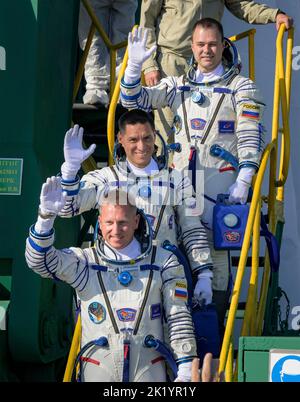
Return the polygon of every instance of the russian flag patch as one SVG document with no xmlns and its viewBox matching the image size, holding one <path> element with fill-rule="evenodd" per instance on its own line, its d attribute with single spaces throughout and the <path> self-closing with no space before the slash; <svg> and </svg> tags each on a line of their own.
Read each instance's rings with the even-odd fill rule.
<svg viewBox="0 0 300 402">
<path fill-rule="evenodd" d="M 245 117 L 255 119 L 259 119 L 260 115 L 260 107 L 256 105 L 250 104 L 244 104 L 243 107 L 242 112 L 242 116 Z"/>
<path fill-rule="evenodd" d="M 259 113 L 255 112 L 254 112 L 243 110 L 242 115 L 244 117 L 256 119 L 260 118 L 259 117 Z"/>
<path fill-rule="evenodd" d="M 176 282 L 174 294 L 175 297 L 178 298 L 186 300 L 188 296 L 187 289 L 187 285 L 185 283 L 181 282 Z"/>
</svg>

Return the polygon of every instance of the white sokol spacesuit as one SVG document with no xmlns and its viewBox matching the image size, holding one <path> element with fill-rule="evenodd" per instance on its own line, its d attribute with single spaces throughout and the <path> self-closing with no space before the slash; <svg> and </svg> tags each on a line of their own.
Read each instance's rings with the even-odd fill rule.
<svg viewBox="0 0 300 402">
<path fill-rule="evenodd" d="M 123 106 L 127 108 L 139 108 L 148 112 L 162 107 L 169 106 L 174 114 L 174 123 L 175 141 L 180 143 L 182 147 L 181 153 L 174 155 L 173 162 L 176 169 L 181 169 L 190 165 L 189 156 L 195 158 L 193 168 L 197 171 L 204 171 L 204 211 L 202 217 L 202 223 L 206 227 L 209 241 L 212 242 L 212 213 L 218 193 L 228 193 L 228 188 L 236 181 L 238 169 L 249 168 L 258 169 L 264 146 L 264 130 L 262 124 L 262 117 L 264 109 L 264 104 L 257 88 L 253 81 L 240 75 L 240 66 L 237 51 L 233 44 L 227 40 L 233 55 L 229 65 L 223 64 L 221 77 L 212 81 L 197 83 L 197 71 L 193 65 L 186 76 L 163 78 L 156 87 L 142 87 L 140 81 L 127 84 L 123 78 L 121 85 L 121 98 Z M 227 290 L 229 275 L 228 252 L 214 250 L 211 242 L 211 252 L 214 266 L 213 289 L 223 291 Z M 213 145 L 218 145 L 221 149 L 229 152 L 231 162 L 212 154 Z M 237 166 L 233 167 L 232 160 L 236 161 Z"/>
<path fill-rule="evenodd" d="M 200 220 L 200 213 L 203 206 L 200 199 L 196 200 L 191 183 L 187 175 L 174 169 L 167 169 L 167 160 L 157 161 L 159 170 L 151 176 L 135 176 L 123 154 L 120 158 L 116 157 L 116 165 L 98 170 L 94 170 L 83 176 L 81 180 L 70 181 L 62 180 L 62 189 L 68 193 L 66 205 L 59 214 L 62 217 L 71 217 L 92 209 L 98 209 L 101 197 L 107 189 L 120 188 L 129 192 L 135 201 L 136 206 L 144 211 L 152 225 L 154 244 L 161 245 L 167 240 L 172 244 L 177 246 L 181 241 L 195 276 L 204 270 L 212 270 L 212 265 L 206 232 Z"/>
<path fill-rule="evenodd" d="M 53 247 L 54 237 L 53 229 L 49 233 L 39 234 L 35 231 L 37 224 L 31 228 L 26 244 L 26 258 L 28 266 L 43 277 L 60 279 L 71 285 L 76 291 L 81 307 L 82 328 L 81 347 L 85 351 L 81 357 L 81 381 L 101 381 L 120 382 L 124 381 L 149 382 L 166 381 L 165 363 L 161 354 L 154 349 L 145 346 L 145 338 L 149 335 L 163 341 L 163 332 L 162 319 L 164 314 L 168 323 L 169 342 L 173 356 L 178 364 L 191 361 L 196 355 L 196 347 L 192 319 L 187 306 L 187 285 L 183 267 L 174 255 L 160 247 L 152 246 L 149 234 L 138 239 L 142 251 L 135 259 L 118 261 L 111 252 L 107 252 L 106 244 L 100 236 L 96 248 L 71 248 L 58 250 Z M 100 338 L 107 341 L 96 346 L 92 341 Z M 85 350 L 91 341 L 91 347 Z"/>
</svg>

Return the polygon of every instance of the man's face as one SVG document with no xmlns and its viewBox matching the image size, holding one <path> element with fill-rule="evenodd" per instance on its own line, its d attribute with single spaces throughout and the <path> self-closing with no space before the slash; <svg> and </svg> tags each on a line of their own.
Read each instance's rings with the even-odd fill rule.
<svg viewBox="0 0 300 402">
<path fill-rule="evenodd" d="M 224 47 L 221 36 L 217 28 L 212 27 L 210 28 L 197 27 L 192 38 L 192 49 L 194 57 L 198 64 L 198 69 L 203 73 L 207 73 L 213 71 L 220 63 L 222 59 L 222 55 Z"/>
<path fill-rule="evenodd" d="M 139 223 L 140 215 L 136 215 L 136 209 L 125 205 L 112 205 L 108 204 L 101 207 L 101 214 L 98 219 L 104 240 L 108 244 L 115 249 L 122 249 L 128 245 L 133 239 L 135 230 L 137 229 Z"/>
<path fill-rule="evenodd" d="M 154 151 L 155 138 L 155 134 L 149 123 L 142 124 L 138 123 L 134 125 L 126 125 L 124 132 L 119 134 L 118 138 L 125 151 L 127 159 L 135 166 L 139 168 L 143 168 L 147 166 L 150 162 Z"/>
</svg>

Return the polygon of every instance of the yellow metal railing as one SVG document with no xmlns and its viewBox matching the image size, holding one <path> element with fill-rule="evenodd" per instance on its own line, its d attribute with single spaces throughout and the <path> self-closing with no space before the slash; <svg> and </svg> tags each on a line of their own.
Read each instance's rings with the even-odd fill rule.
<svg viewBox="0 0 300 402">
<path fill-rule="evenodd" d="M 120 88 L 121 80 L 124 75 L 128 60 L 128 49 L 126 49 L 123 60 L 121 69 L 119 73 L 118 78 L 111 101 L 109 106 L 107 122 L 107 136 L 109 152 L 109 165 L 112 165 L 113 163 L 114 140 L 115 134 L 115 113 L 118 101 L 120 94 Z M 132 30 L 133 32 L 139 25 L 135 25 Z"/>
<path fill-rule="evenodd" d="M 228 315 L 222 347 L 220 355 L 220 361 L 219 372 L 224 371 L 227 363 L 229 347 L 231 347 L 235 317 L 237 310 L 242 284 L 244 274 L 250 245 L 251 236 L 253 233 L 255 219 L 258 213 L 260 213 L 260 209 L 261 187 L 268 161 L 272 152 L 274 153 L 275 143 L 273 142 L 269 144 L 264 152 L 259 170 L 257 176 L 251 204 L 242 248 L 241 252 L 234 286 L 231 299 L 230 307 Z M 247 301 L 245 314 L 249 316 L 249 311 L 252 307 L 248 299 Z M 227 373 L 230 373 L 233 369 L 233 365 L 230 370 L 226 368 L 226 381 L 229 381 L 230 379 Z M 275 185 L 275 182 L 270 185 Z M 247 326 L 244 323 L 244 328 Z M 231 373 L 230 377 L 232 377 Z"/>
<path fill-rule="evenodd" d="M 105 44 L 110 51 L 110 95 L 111 97 L 115 86 L 116 72 L 116 51 L 127 46 L 127 40 L 114 45 L 111 42 L 96 16 L 88 0 L 81 0 L 85 8 L 91 19 L 91 26 L 90 30 L 84 51 L 82 57 L 79 68 L 76 75 L 75 80 L 73 96 L 73 100 L 75 100 L 83 74 L 84 70 L 84 65 L 86 61 L 89 50 L 91 45 L 92 39 L 96 31 L 98 32 Z"/>
<path fill-rule="evenodd" d="M 251 271 L 241 336 L 252 335 L 260 336 L 262 331 L 270 274 L 270 263 L 267 252 L 266 255 L 263 276 L 260 291 L 259 301 L 257 303 L 260 232 L 261 194 L 261 188 L 268 162 L 270 162 L 269 181 L 269 190 L 267 199 L 268 205 L 269 230 L 274 233 L 276 225 L 276 201 L 283 201 L 284 186 L 288 173 L 290 154 L 290 138 L 289 121 L 291 78 L 291 66 L 294 28 L 289 29 L 288 34 L 286 56 L 286 67 L 284 71 L 283 40 L 285 28 L 282 24 L 277 35 L 276 48 L 276 61 L 274 87 L 274 96 L 272 130 L 272 142 L 268 144 L 263 154 L 260 167 L 255 182 L 253 195 L 243 244 L 241 252 L 224 336 L 220 357 L 219 374 L 225 371 L 226 381 L 236 380 L 237 366 L 233 367 L 232 355 L 234 323 L 238 305 L 246 263 L 252 236 L 252 256 Z M 278 133 L 282 133 L 280 161 L 278 179 L 276 179 L 278 140 Z M 281 109 L 283 129 L 279 129 L 279 119 L 280 105 Z"/>
<path fill-rule="evenodd" d="M 63 382 L 70 382 L 72 377 L 72 374 L 77 354 L 78 354 L 80 348 L 81 330 L 81 316 L 82 315 L 78 314 L 77 320 L 73 336 L 66 367 L 64 375 Z"/>
<path fill-rule="evenodd" d="M 106 45 L 110 52 L 110 104 L 112 101 L 115 85 L 119 85 L 119 81 L 115 84 L 116 76 L 116 62 L 117 50 L 123 48 L 127 46 L 127 40 L 114 45 L 111 42 L 96 16 L 88 0 L 81 0 L 85 8 L 91 19 L 91 25 L 87 40 L 83 54 L 79 64 L 74 83 L 73 96 L 73 102 L 75 101 L 80 85 L 84 70 L 84 68 L 88 54 L 92 41 L 94 35 L 97 31 Z M 109 165 L 111 165 L 113 161 L 114 131 L 112 135 L 111 132 L 107 132 L 108 143 L 109 147 Z M 96 169 L 96 164 L 93 157 L 89 157 L 86 161 L 83 162 L 82 167 L 85 173 L 89 172 L 88 171 Z M 110 122 L 110 128 L 112 125 Z M 113 128 L 114 130 L 114 123 Z"/>
<path fill-rule="evenodd" d="M 250 79 L 255 80 L 255 64 L 254 43 L 254 36 L 256 32 L 256 29 L 252 29 L 241 33 L 237 35 L 231 36 L 229 39 L 233 42 L 235 42 L 247 37 L 248 37 L 248 53 L 249 69 L 248 74 Z"/>
</svg>

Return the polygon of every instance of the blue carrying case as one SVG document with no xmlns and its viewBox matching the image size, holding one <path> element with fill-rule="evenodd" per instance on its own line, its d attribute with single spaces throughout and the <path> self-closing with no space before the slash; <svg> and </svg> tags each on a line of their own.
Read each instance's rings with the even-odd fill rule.
<svg viewBox="0 0 300 402">
<path fill-rule="evenodd" d="M 242 246 L 246 226 L 249 213 L 249 204 L 235 204 L 229 205 L 225 202 L 228 198 L 228 194 L 219 194 L 213 210 L 213 228 L 214 248 L 217 250 L 240 250 Z"/>
</svg>

